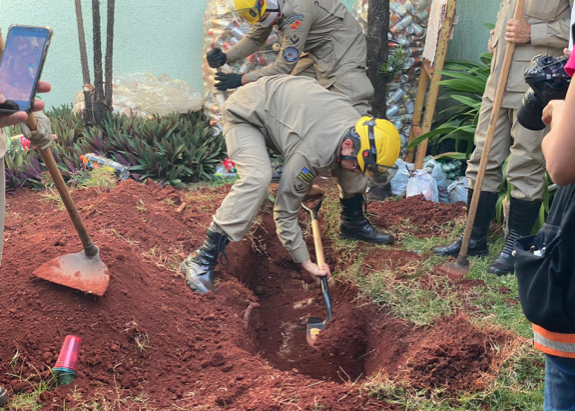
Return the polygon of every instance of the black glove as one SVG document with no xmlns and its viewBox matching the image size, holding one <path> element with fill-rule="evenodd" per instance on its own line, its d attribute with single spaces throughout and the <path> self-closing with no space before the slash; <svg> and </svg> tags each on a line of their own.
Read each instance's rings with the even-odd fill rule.
<svg viewBox="0 0 575 411">
<path fill-rule="evenodd" d="M 236 89 L 242 85 L 242 74 L 230 73 L 226 73 L 220 72 L 216 74 L 215 78 L 218 82 L 215 85 L 218 90 Z"/>
<path fill-rule="evenodd" d="M 215 48 L 207 54 L 207 59 L 208 63 L 211 68 L 217 68 L 222 66 L 226 64 L 227 60 L 227 55 L 219 48 Z"/>
</svg>

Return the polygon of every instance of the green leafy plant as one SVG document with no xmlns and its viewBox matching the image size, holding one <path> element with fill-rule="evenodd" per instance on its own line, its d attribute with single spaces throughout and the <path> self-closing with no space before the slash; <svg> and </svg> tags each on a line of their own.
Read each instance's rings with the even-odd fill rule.
<svg viewBox="0 0 575 411">
<path fill-rule="evenodd" d="M 84 179 L 85 166 L 80 159 L 81 155 L 91 152 L 111 159 L 129 167 L 133 177 L 140 181 L 151 179 L 163 185 L 179 186 L 188 183 L 211 179 L 219 162 L 225 157 L 225 143 L 221 134 L 214 134 L 201 112 L 191 112 L 184 114 L 174 114 L 162 117 L 143 118 L 108 114 L 102 127 L 85 127 L 83 120 L 66 105 L 46 113 L 51 118 L 53 131 L 57 136 L 52 149 L 63 176 L 67 179 L 80 181 Z M 25 151 L 14 149 L 6 153 L 6 166 L 7 187 L 15 189 L 25 186 L 39 189 L 43 187 L 41 175 L 45 168 L 36 150 Z"/>
<path fill-rule="evenodd" d="M 384 76 L 387 81 L 392 80 L 394 76 L 403 71 L 405 66 L 408 61 L 408 55 L 407 51 L 401 47 L 395 48 L 390 54 L 388 59 L 381 65 L 380 70 L 380 74 Z"/>
</svg>

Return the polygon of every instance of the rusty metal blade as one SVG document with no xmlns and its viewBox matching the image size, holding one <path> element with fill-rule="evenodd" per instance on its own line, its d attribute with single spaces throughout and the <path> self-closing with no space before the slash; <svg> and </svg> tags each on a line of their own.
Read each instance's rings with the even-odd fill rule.
<svg viewBox="0 0 575 411">
<path fill-rule="evenodd" d="M 106 265 L 100 260 L 99 255 L 91 258 L 87 257 L 84 251 L 76 253 L 69 254 L 52 259 L 42 265 L 33 272 L 35 276 L 51 282 L 79 290 L 93 295 L 103 296 L 108 286 L 110 278 Z"/>
</svg>

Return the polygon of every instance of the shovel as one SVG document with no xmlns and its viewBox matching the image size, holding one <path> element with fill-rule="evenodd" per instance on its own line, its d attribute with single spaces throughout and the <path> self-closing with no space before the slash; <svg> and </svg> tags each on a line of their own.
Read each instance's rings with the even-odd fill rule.
<svg viewBox="0 0 575 411">
<path fill-rule="evenodd" d="M 80 217 L 77 209 L 60 172 L 50 149 L 39 149 L 42 157 L 82 242 L 84 250 L 77 253 L 69 254 L 49 260 L 34 271 L 34 275 L 45 280 L 96 295 L 103 296 L 108 286 L 110 278 L 107 267 L 99 258 L 99 249 L 92 241 Z M 35 131 L 38 127 L 36 119 L 31 113 L 26 122 L 31 131 Z"/>
<path fill-rule="evenodd" d="M 488 127 L 485 144 L 482 153 L 472 199 L 469 207 L 466 225 L 460 251 L 457 260 L 453 263 L 447 263 L 438 268 L 449 276 L 454 276 L 460 278 L 464 278 L 469 269 L 468 259 L 467 259 L 469 243 L 471 236 L 485 174 L 498 119 L 499 113 L 505 92 L 515 47 L 515 43 L 509 43 L 505 51 L 500 78 L 496 90 L 490 121 Z M 518 0 L 513 19 L 520 20 L 523 15 L 525 4 L 525 0 Z"/>
<path fill-rule="evenodd" d="M 327 316 L 324 322 L 318 317 L 309 317 L 306 326 L 306 339 L 309 345 L 313 347 L 321 331 L 332 318 L 332 307 L 329 292 L 327 275 L 320 278 L 320 282 L 322 293 L 326 306 Z M 322 198 L 312 210 L 303 204 L 301 205 L 310 213 L 312 221 L 312 230 L 317 263 L 317 264 L 321 269 L 325 263 L 318 216 L 318 212 L 321 206 L 322 200 Z"/>
</svg>

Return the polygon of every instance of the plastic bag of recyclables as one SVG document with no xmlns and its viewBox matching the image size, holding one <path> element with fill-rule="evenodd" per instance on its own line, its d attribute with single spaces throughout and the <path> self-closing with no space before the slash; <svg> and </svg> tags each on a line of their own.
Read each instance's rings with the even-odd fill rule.
<svg viewBox="0 0 575 411">
<path fill-rule="evenodd" d="M 427 156 L 425 159 L 424 167 L 431 170 L 430 174 L 435 180 L 437 184 L 439 195 L 439 201 L 447 203 L 449 202 L 448 186 L 450 183 L 446 178 L 444 173 L 442 169 L 442 165 L 431 156 Z"/>
<path fill-rule="evenodd" d="M 411 175 L 407 183 L 406 192 L 406 197 L 409 197 L 418 195 L 422 195 L 429 201 L 439 202 L 439 194 L 436 180 L 429 174 L 431 170 L 428 168 L 424 168 L 417 171 Z"/>
<path fill-rule="evenodd" d="M 449 198 L 449 203 L 463 202 L 467 202 L 468 196 L 468 178 L 465 176 L 463 176 L 458 178 L 450 184 L 448 188 Z"/>
<path fill-rule="evenodd" d="M 191 111 L 199 111 L 202 107 L 202 94 L 194 90 L 186 81 L 175 79 L 167 74 L 156 75 L 149 72 L 142 72 L 117 76 L 114 80 L 113 89 L 113 113 L 118 114 L 135 115 L 146 117 L 153 115 L 167 115 L 175 112 L 184 113 Z M 84 109 L 84 92 L 80 89 L 74 98 L 73 110 L 76 114 Z"/>
<path fill-rule="evenodd" d="M 412 172 L 414 168 L 414 164 L 405 162 L 403 159 L 399 158 L 395 164 L 398 169 L 390 184 L 391 184 L 392 194 L 401 196 L 405 195 L 406 191 L 407 183 Z"/>
</svg>

